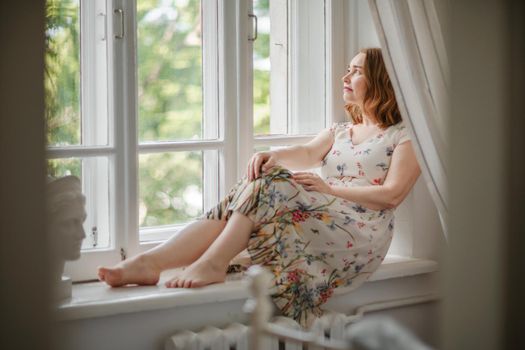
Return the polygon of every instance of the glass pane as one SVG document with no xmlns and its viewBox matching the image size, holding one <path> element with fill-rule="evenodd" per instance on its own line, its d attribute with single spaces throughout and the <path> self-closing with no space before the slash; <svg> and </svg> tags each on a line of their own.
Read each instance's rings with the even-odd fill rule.
<svg viewBox="0 0 525 350">
<path fill-rule="evenodd" d="M 253 107 L 254 119 L 254 134 L 259 135 L 270 134 L 270 71 L 271 67 L 270 58 L 270 27 L 269 4 L 269 0 L 253 0 L 253 13 L 257 16 L 258 24 L 258 36 L 253 45 L 253 85 L 254 103 Z"/>
<path fill-rule="evenodd" d="M 86 236 L 82 243 L 82 250 L 109 248 L 110 244 L 109 201 L 109 169 L 107 157 L 80 158 L 51 159 L 47 161 L 47 173 L 49 177 L 49 181 L 70 175 L 76 176 L 82 181 L 82 192 L 86 198 L 85 208 L 87 216 L 83 226 Z"/>
<path fill-rule="evenodd" d="M 202 138 L 203 116 L 201 14 L 201 4 L 199 0 L 138 0 L 137 4 L 138 54 L 139 141 L 156 141 L 197 139 Z"/>
<path fill-rule="evenodd" d="M 139 219 L 140 227 L 147 227 L 178 224 L 188 222 L 203 212 L 203 156 L 202 151 L 196 152 L 179 152 L 139 155 Z"/>
<path fill-rule="evenodd" d="M 45 74 L 44 78 L 45 94 L 45 111 L 47 131 L 46 136 L 48 145 L 76 145 L 80 143 L 80 38 L 80 5 L 79 0 L 46 0 L 45 46 Z"/>
</svg>

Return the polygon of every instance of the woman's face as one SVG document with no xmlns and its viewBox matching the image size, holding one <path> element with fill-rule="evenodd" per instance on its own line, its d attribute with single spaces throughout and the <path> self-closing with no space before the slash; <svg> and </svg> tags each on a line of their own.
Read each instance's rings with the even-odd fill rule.
<svg viewBox="0 0 525 350">
<path fill-rule="evenodd" d="M 351 103 L 357 104 L 361 106 L 365 96 L 367 88 L 367 83 L 366 78 L 364 74 L 364 66 L 365 62 L 366 54 L 362 53 L 359 53 L 352 59 L 348 67 L 347 72 L 342 78 L 344 86 L 343 98 L 346 104 Z"/>
</svg>

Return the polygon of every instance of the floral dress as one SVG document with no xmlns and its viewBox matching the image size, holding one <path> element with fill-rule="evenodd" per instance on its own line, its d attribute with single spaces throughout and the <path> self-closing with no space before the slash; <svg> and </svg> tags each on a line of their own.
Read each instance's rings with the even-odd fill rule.
<svg viewBox="0 0 525 350">
<path fill-rule="evenodd" d="M 271 298 L 283 315 L 291 317 L 308 329 L 315 318 L 322 315 L 321 307 L 332 295 L 336 288 L 346 287 L 357 288 L 379 267 L 385 256 L 391 243 L 394 224 L 394 213 L 392 209 L 373 210 L 339 197 L 305 189 L 292 178 L 292 172 L 277 165 L 250 183 L 245 175 L 218 205 L 202 215 L 200 219 L 227 220 L 235 210 L 249 217 L 256 224 L 249 240 L 247 250 L 251 263 L 263 265 L 273 273 L 274 291 Z M 356 145 L 352 143 L 350 130 L 353 125 L 349 122 L 333 124 L 329 129 L 334 139 L 333 145 L 322 161 L 321 175 L 326 182 L 335 186 L 371 186 L 380 185 L 384 182 L 395 146 L 410 139 L 402 122 L 392 126 Z M 229 272 L 236 271 L 233 265 Z"/>
</svg>

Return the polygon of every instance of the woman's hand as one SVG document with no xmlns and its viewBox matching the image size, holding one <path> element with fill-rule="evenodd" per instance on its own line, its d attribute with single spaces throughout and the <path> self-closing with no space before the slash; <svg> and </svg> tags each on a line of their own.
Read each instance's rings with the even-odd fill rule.
<svg viewBox="0 0 525 350">
<path fill-rule="evenodd" d="M 247 173 L 248 180 L 252 181 L 260 176 L 261 171 L 264 172 L 276 165 L 277 163 L 276 157 L 274 152 L 269 151 L 267 152 L 258 152 L 253 155 L 248 164 Z"/>
<path fill-rule="evenodd" d="M 308 172 L 295 172 L 293 175 L 293 179 L 298 183 L 302 185 L 307 191 L 315 191 L 329 194 L 333 194 L 332 187 L 328 184 L 318 175 L 314 173 Z"/>
</svg>

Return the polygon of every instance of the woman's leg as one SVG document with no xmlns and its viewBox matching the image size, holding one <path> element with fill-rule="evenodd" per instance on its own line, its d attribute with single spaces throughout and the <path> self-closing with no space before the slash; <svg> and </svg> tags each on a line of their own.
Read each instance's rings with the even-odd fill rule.
<svg viewBox="0 0 525 350">
<path fill-rule="evenodd" d="M 188 265 L 196 261 L 210 246 L 223 230 L 226 225 L 226 220 L 211 220 L 203 219 L 192 223 L 187 226 L 181 231 L 162 244 L 132 258 L 123 261 L 111 268 L 99 267 L 98 272 L 99 279 L 114 287 L 122 286 L 128 284 L 150 285 L 158 283 L 160 273 L 164 270 Z"/>
<path fill-rule="evenodd" d="M 210 284 L 221 282 L 225 280 L 227 268 L 231 260 L 235 256 L 247 247 L 249 238 L 254 226 L 252 220 L 246 216 L 238 212 L 233 212 L 232 216 L 228 220 L 225 228 L 219 236 L 199 258 L 180 275 L 167 282 L 165 287 L 182 287 L 186 288 L 199 287 Z"/>
</svg>

